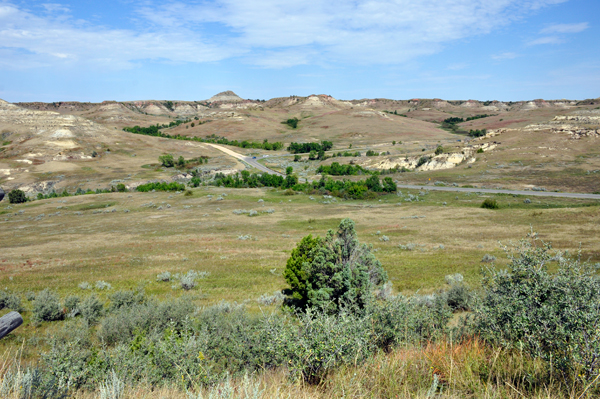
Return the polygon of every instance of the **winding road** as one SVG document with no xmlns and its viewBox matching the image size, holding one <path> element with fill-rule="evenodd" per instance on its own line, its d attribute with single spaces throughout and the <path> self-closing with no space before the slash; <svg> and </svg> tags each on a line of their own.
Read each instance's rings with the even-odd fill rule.
<svg viewBox="0 0 600 399">
<path fill-rule="evenodd" d="M 223 146 L 210 143 L 205 143 L 205 144 L 221 151 L 246 163 L 255 168 L 267 173 L 274 174 L 282 176 L 286 176 L 281 173 L 271 169 L 259 163 L 255 158 L 242 155 L 231 150 Z"/>
<path fill-rule="evenodd" d="M 495 189 L 473 188 L 427 185 L 406 185 L 398 184 L 397 188 L 413 189 L 422 190 L 422 189 L 442 191 L 459 192 L 487 193 L 492 194 L 503 194 L 546 197 L 557 197 L 583 199 L 593 199 L 600 200 L 600 194 L 572 193 L 540 191 L 510 190 Z M 246 163 L 255 168 L 267 173 L 283 176 L 285 175 L 260 164 L 256 159 L 235 152 L 223 146 L 209 143 L 204 143 Z"/>
</svg>

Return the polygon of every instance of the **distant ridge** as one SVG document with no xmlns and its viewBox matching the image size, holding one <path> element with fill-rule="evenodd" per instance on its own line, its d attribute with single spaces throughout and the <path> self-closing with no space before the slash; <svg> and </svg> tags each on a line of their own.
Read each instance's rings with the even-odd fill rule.
<svg viewBox="0 0 600 399">
<path fill-rule="evenodd" d="M 244 100 L 243 99 L 233 92 L 228 90 L 217 94 L 206 101 L 211 102 L 241 102 Z"/>
</svg>

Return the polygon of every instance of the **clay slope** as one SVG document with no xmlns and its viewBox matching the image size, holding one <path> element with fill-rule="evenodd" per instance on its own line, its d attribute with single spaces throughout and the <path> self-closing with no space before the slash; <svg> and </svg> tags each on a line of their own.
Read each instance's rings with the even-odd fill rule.
<svg viewBox="0 0 600 399">
<path fill-rule="evenodd" d="M 244 100 L 232 91 L 224 91 L 213 96 L 209 99 L 207 101 L 211 103 L 218 102 L 240 102 L 244 101 Z"/>
<path fill-rule="evenodd" d="M 73 115 L 63 115 L 57 112 L 45 111 L 38 111 L 24 108 L 2 101 L 0 105 L 0 128 L 3 138 L 9 140 L 13 143 L 8 150 L 2 153 L 2 157 L 12 157 L 23 156 L 23 163 L 32 163 L 34 158 L 36 161 L 63 158 L 91 158 L 91 151 L 100 143 L 109 143 L 118 138 L 117 133 L 101 125 L 84 118 Z"/>
</svg>

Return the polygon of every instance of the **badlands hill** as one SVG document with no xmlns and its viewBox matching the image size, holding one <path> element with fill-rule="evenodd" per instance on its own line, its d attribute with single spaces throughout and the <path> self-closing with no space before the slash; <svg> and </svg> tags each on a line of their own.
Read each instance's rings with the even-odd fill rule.
<svg viewBox="0 0 600 399">
<path fill-rule="evenodd" d="M 210 99 L 206 100 L 211 103 L 218 103 L 240 102 L 245 101 L 232 91 L 225 91 L 218 94 L 214 96 L 213 95 Z"/>
<path fill-rule="evenodd" d="M 144 165 L 156 163 L 158 156 L 166 152 L 171 152 L 189 158 L 197 157 L 202 155 L 215 157 L 215 165 L 226 167 L 240 167 L 239 163 L 234 160 L 224 158 L 221 153 L 202 144 L 198 144 L 130 134 L 80 116 L 50 111 L 44 111 L 28 109 L 0 100 L 0 185 L 9 189 L 19 187 L 30 195 L 68 188 L 72 192 L 78 188 L 87 189 L 106 188 L 110 182 L 118 180 L 133 184 L 152 178 L 172 178 L 171 173 L 165 174 L 158 170 L 140 168 Z M 118 105 L 112 111 L 117 109 L 120 116 L 125 115 L 131 111 Z M 219 156 L 224 159 L 221 164 Z"/>
<path fill-rule="evenodd" d="M 325 139 L 334 142 L 334 152 L 361 152 L 361 157 L 332 158 L 322 162 L 305 160 L 300 163 L 290 163 L 291 155 L 284 150 L 277 152 L 229 147 L 234 151 L 245 154 L 269 155 L 269 166 L 281 171 L 291 164 L 301 177 L 314 178 L 317 165 L 334 162 L 359 164 L 372 169 L 404 168 L 415 173 L 397 173 L 393 178 L 405 182 L 442 181 L 491 187 L 536 188 L 591 192 L 600 191 L 600 146 L 598 141 L 600 125 L 600 99 L 582 100 L 539 100 L 512 102 L 464 100 L 418 99 L 397 100 L 383 99 L 340 100 L 328 95 L 295 96 L 274 98 L 267 101 L 243 99 L 231 91 L 225 91 L 203 101 L 154 100 L 92 103 L 69 102 L 0 104 L 0 127 L 2 142 L 0 149 L 0 184 L 8 189 L 53 180 L 58 188 L 105 187 L 115 180 L 124 180 L 130 184 L 152 178 L 175 179 L 179 172 L 155 168 L 158 156 L 166 152 L 190 158 L 205 155 L 213 159 L 207 168 L 213 171 L 245 168 L 237 160 L 209 146 L 197 142 L 163 139 L 124 132 L 123 127 L 134 126 L 167 125 L 177 120 L 184 120 L 178 126 L 160 129 L 167 134 L 202 138 L 215 136 L 235 140 L 283 142 L 286 148 L 290 142 L 317 142 Z M 448 118 L 464 118 L 453 131 L 441 123 Z M 488 133 L 485 137 L 474 139 L 466 134 L 471 130 L 484 130 Z M 294 129 L 284 122 L 291 118 L 298 118 L 298 126 Z M 445 150 L 441 155 L 433 154 L 439 145 Z M 365 157 L 367 150 L 379 155 Z"/>
</svg>

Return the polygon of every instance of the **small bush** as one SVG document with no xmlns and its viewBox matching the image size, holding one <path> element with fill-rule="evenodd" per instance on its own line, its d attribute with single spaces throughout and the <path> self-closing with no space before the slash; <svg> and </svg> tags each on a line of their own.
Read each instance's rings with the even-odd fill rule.
<svg viewBox="0 0 600 399">
<path fill-rule="evenodd" d="M 358 318 L 344 312 L 337 315 L 329 315 L 314 311 L 309 308 L 305 314 L 300 315 L 300 325 L 299 338 L 291 347 L 290 369 L 293 375 L 300 376 L 306 381 L 313 384 L 318 383 L 331 371 L 340 365 L 361 362 L 372 352 L 373 348 L 369 338 L 369 331 L 372 327 L 369 317 Z"/>
<path fill-rule="evenodd" d="M 0 310 L 5 308 L 19 312 L 23 310 L 21 299 L 18 295 L 12 293 L 5 290 L 1 290 L 0 293 Z"/>
<path fill-rule="evenodd" d="M 196 280 L 199 279 L 203 279 L 209 276 L 211 273 L 203 271 L 199 272 L 194 270 L 190 270 L 184 275 L 178 273 L 172 276 L 172 280 L 178 280 L 181 288 L 185 290 L 191 290 L 197 285 Z M 173 288 L 177 288 L 174 285 Z"/>
<path fill-rule="evenodd" d="M 292 129 L 296 129 L 298 125 L 299 119 L 295 117 L 293 118 L 287 119 L 286 121 L 282 122 L 282 124 L 286 124 L 292 128 Z"/>
<path fill-rule="evenodd" d="M 482 259 L 481 262 L 488 263 L 494 262 L 496 259 L 496 257 L 492 255 L 488 254 L 485 254 Z"/>
<path fill-rule="evenodd" d="M 259 304 L 267 306 L 278 305 L 282 304 L 285 297 L 281 291 L 275 291 L 272 295 L 264 294 L 259 297 L 257 301 Z"/>
<path fill-rule="evenodd" d="M 39 322 L 44 321 L 49 321 L 62 320 L 64 316 L 58 295 L 52 292 L 47 288 L 37 294 L 33 306 L 33 316 L 34 320 Z"/>
<path fill-rule="evenodd" d="M 481 205 L 481 208 L 488 209 L 499 209 L 500 207 L 496 200 L 494 199 L 488 198 L 484 200 Z"/>
<path fill-rule="evenodd" d="M 175 165 L 175 161 L 173 155 L 169 154 L 164 154 L 166 155 L 159 156 L 159 162 L 161 162 L 161 165 L 165 167 L 172 167 Z"/>
<path fill-rule="evenodd" d="M 79 305 L 81 301 L 79 297 L 71 295 L 64 300 L 64 307 L 66 311 L 68 317 L 74 317 L 80 314 L 79 308 L 78 304 Z"/>
<path fill-rule="evenodd" d="M 428 156 L 421 156 L 418 161 L 416 166 L 417 168 L 429 162 L 431 158 Z"/>
<path fill-rule="evenodd" d="M 171 281 L 171 273 L 167 271 L 164 272 L 159 274 L 158 273 L 156 281 L 161 282 L 167 282 Z"/>
<path fill-rule="evenodd" d="M 600 283 L 593 267 L 578 260 L 571 260 L 559 252 L 551 252 L 550 245 L 539 241 L 532 233 L 529 240 L 523 240 L 511 250 L 505 248 L 510 262 L 508 270 L 488 269 L 484 275 L 483 283 L 484 295 L 481 302 L 475 309 L 475 332 L 490 342 L 511 348 L 516 348 L 548 363 L 548 367 L 568 386 L 577 381 L 592 385 L 600 370 L 598 355 L 600 351 Z M 555 259 L 559 260 L 558 270 L 554 275 L 548 272 L 548 264 Z"/>
<path fill-rule="evenodd" d="M 463 281 L 464 279 L 462 275 L 458 273 L 451 275 L 447 275 L 445 278 L 446 282 L 450 287 L 444 294 L 448 305 L 453 311 L 460 310 L 469 310 L 471 306 L 473 298 L 473 295 L 467 284 Z"/>
<path fill-rule="evenodd" d="M 25 203 L 28 199 L 26 195 L 23 191 L 18 189 L 14 189 L 8 193 L 9 201 L 10 203 L 15 204 Z"/>
<path fill-rule="evenodd" d="M 101 280 L 97 281 L 96 280 L 95 287 L 96 289 L 101 290 L 108 290 L 112 289 L 112 285 L 111 284 Z"/>
<path fill-rule="evenodd" d="M 78 284 L 78 287 L 83 290 L 88 290 L 92 288 L 92 286 L 87 282 L 82 282 Z"/>
<path fill-rule="evenodd" d="M 89 296 L 79 304 L 79 309 L 81 314 L 84 319 L 89 324 L 94 324 L 98 321 L 102 314 L 103 309 L 103 305 L 100 301 L 95 295 Z"/>
<path fill-rule="evenodd" d="M 408 243 L 405 245 L 401 244 L 400 243 L 398 247 L 403 250 L 406 250 L 411 251 L 415 249 L 416 248 L 416 244 L 412 243 Z"/>
<path fill-rule="evenodd" d="M 153 331 L 163 331 L 168 327 L 176 330 L 181 330 L 195 310 L 195 306 L 188 300 L 179 299 L 177 300 L 158 303 L 154 301 L 149 301 L 143 304 L 126 307 L 121 308 L 117 311 L 104 317 L 100 322 L 100 327 L 98 331 L 98 337 L 109 345 L 121 342 L 128 342 L 138 333 L 147 333 Z"/>
<path fill-rule="evenodd" d="M 123 393 L 125 385 L 124 381 L 120 378 L 113 369 L 110 373 L 104 382 L 100 386 L 100 395 L 99 399 L 120 399 L 124 397 Z M 193 128 L 193 122 L 192 125 Z"/>
<path fill-rule="evenodd" d="M 136 304 L 141 304 L 145 302 L 146 298 L 143 292 L 127 291 L 118 291 L 110 296 L 111 305 L 110 303 L 109 311 L 113 312 L 123 307 L 130 307 Z"/>
<path fill-rule="evenodd" d="M 530 204 L 532 201 L 528 198 L 526 198 L 523 202 L 526 204 Z"/>
</svg>

